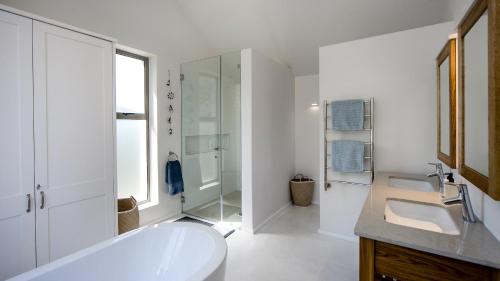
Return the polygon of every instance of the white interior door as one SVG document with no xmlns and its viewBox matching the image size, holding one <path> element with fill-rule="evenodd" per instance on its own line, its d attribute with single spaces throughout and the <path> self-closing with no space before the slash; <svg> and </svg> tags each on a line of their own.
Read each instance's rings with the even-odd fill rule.
<svg viewBox="0 0 500 281">
<path fill-rule="evenodd" d="M 114 187 L 113 78 L 113 46 L 110 42 L 33 20 L 33 49 L 35 113 L 35 180 L 37 200 L 36 238 L 37 242 L 37 264 L 41 265 L 111 237 L 115 234 L 116 221 Z"/>
<path fill-rule="evenodd" d="M 36 267 L 35 246 L 35 212 L 33 204 L 34 176 L 33 127 L 33 95 L 32 72 L 32 20 L 6 12 L 0 10 L 0 152 L 0 281 Z"/>
</svg>

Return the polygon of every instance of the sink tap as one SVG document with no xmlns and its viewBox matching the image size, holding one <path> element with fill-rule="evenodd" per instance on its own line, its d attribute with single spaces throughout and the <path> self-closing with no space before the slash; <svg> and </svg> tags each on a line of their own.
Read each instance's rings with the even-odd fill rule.
<svg viewBox="0 0 500 281">
<path fill-rule="evenodd" d="M 429 163 L 427 164 L 435 166 L 436 170 L 436 171 L 427 175 L 427 177 L 438 177 L 439 185 L 439 191 L 442 197 L 443 195 L 444 197 L 444 185 L 445 179 L 442 164 L 440 163 Z"/>
<path fill-rule="evenodd" d="M 466 184 L 446 183 L 449 185 L 456 186 L 458 189 L 458 196 L 456 197 L 444 199 L 442 201 L 444 205 L 447 205 L 462 204 L 462 214 L 464 221 L 472 223 L 475 223 L 476 221 L 469 195 L 467 186 Z"/>
</svg>

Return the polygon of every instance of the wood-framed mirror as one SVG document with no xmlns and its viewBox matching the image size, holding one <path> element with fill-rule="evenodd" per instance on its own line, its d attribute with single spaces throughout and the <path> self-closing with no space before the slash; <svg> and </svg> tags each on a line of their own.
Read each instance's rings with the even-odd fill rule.
<svg viewBox="0 0 500 281">
<path fill-rule="evenodd" d="M 475 0 L 458 27 L 458 39 L 459 119 L 459 173 L 470 182 L 478 187 L 492 198 L 500 201 L 500 43 L 500 19 L 499 15 L 500 1 L 496 0 Z"/>
<path fill-rule="evenodd" d="M 456 168 L 456 39 L 449 39 L 436 58 L 437 94 L 437 158 L 451 168 Z"/>
</svg>

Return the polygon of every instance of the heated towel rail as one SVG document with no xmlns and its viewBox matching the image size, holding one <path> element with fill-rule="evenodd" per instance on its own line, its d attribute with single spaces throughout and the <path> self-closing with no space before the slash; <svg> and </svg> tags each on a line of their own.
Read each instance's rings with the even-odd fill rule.
<svg viewBox="0 0 500 281">
<path fill-rule="evenodd" d="M 364 124 L 363 131 L 369 131 L 370 137 L 369 142 L 365 142 L 365 153 L 364 160 L 369 163 L 369 169 L 364 169 L 363 172 L 369 174 L 370 178 L 368 183 L 365 183 L 352 181 L 328 179 L 328 170 L 332 168 L 327 164 L 332 162 L 333 155 L 328 153 L 328 144 L 333 142 L 329 138 L 329 133 L 333 132 L 334 130 L 328 128 L 328 125 L 332 123 L 333 114 L 329 115 L 329 105 L 332 104 L 327 101 L 324 102 L 324 175 L 324 188 L 326 192 L 331 187 L 331 183 L 351 184 L 352 185 L 369 186 L 373 183 L 374 177 L 374 97 L 364 101 Z M 371 153 L 366 154 L 367 150 Z M 368 112 L 365 108 L 369 108 Z M 368 127 L 364 126 L 368 123 Z"/>
</svg>

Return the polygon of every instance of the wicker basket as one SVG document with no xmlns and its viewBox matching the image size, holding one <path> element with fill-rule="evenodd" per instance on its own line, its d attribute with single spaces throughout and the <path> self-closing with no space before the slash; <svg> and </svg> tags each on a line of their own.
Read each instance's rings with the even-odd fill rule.
<svg viewBox="0 0 500 281">
<path fill-rule="evenodd" d="M 137 202 L 133 196 L 129 197 L 131 198 L 118 199 L 118 230 L 119 234 L 121 234 L 137 228 L 139 227 L 139 212 Z"/>
<path fill-rule="evenodd" d="M 301 174 L 297 174 L 290 182 L 290 187 L 292 198 L 293 204 L 299 206 L 304 206 L 302 207 L 308 206 L 311 204 L 313 196 L 315 181 L 305 177 Z"/>
</svg>

